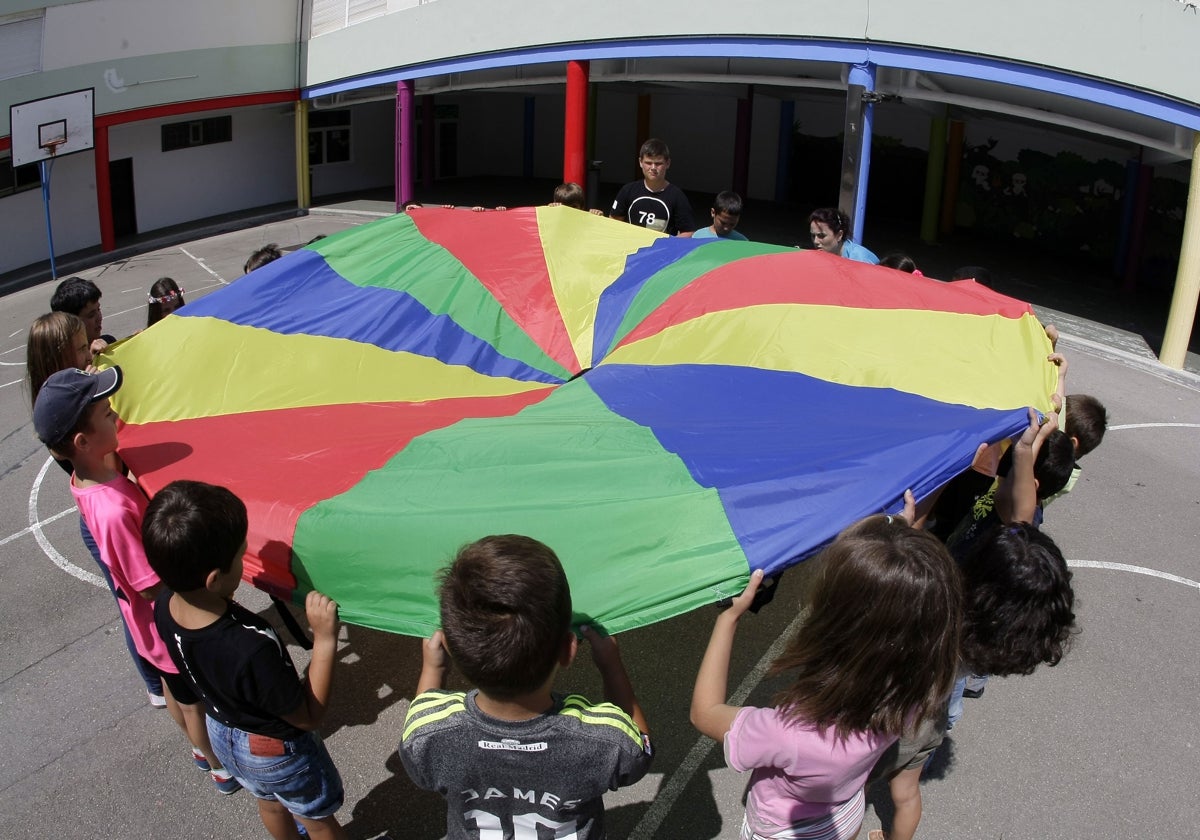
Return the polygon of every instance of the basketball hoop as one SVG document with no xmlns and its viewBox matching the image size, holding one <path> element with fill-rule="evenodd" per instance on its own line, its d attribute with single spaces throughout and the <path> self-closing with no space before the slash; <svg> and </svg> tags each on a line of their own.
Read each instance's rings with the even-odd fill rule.
<svg viewBox="0 0 1200 840">
<path fill-rule="evenodd" d="M 56 155 L 57 149 L 61 146 L 66 143 L 66 137 L 58 138 L 49 141 L 42 146 L 48 153 L 49 156 L 52 160 Z"/>
</svg>

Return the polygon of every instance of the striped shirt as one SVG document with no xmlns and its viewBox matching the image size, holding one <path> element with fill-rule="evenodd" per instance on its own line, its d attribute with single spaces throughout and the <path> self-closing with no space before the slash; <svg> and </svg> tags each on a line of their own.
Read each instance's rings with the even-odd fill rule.
<svg viewBox="0 0 1200 840">
<path fill-rule="evenodd" d="M 506 721 L 486 715 L 476 705 L 477 690 L 466 693 L 431 689 L 414 698 L 407 713 L 399 751 L 404 765 L 415 785 L 441 794 L 447 799 L 447 838 L 487 840 L 539 836 L 538 827 L 559 837 L 594 840 L 605 837 L 602 793 L 635 783 L 648 771 L 652 753 L 649 741 L 621 708 L 609 703 L 592 704 L 579 695 L 555 696 L 552 710 L 526 721 Z"/>
</svg>

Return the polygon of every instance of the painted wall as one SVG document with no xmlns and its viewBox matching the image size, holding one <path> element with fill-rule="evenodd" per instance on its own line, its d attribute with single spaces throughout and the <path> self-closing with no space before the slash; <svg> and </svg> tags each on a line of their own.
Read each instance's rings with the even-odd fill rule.
<svg viewBox="0 0 1200 840">
<path fill-rule="evenodd" d="M 94 157 L 90 150 L 62 158 L 54 163 L 51 179 L 52 192 L 51 211 L 56 253 L 60 255 L 98 244 L 100 237 L 96 207 Z M 35 189 L 0 198 L 0 230 L 3 236 L 3 246 L 0 250 L 0 273 L 48 259 L 49 254 L 41 189 Z"/>
<path fill-rule="evenodd" d="M 312 166 L 311 187 L 313 196 L 324 196 L 344 192 L 392 186 L 394 182 L 394 169 L 395 104 L 390 100 L 353 105 L 351 135 L 352 161 Z M 289 136 L 287 148 L 291 148 L 292 141 Z"/>
<path fill-rule="evenodd" d="M 1163 93 L 1191 103 L 1200 103 L 1200 74 L 1195 72 L 1195 48 L 1200 39 L 1200 19 L 1175 0 L 1094 0 L 1086 4 L 1032 0 L 1010 0 L 1002 9 L 952 0 L 851 0 L 841 3 L 810 0 L 757 0 L 751 9 L 735 17 L 737 34 L 771 38 L 822 39 L 923 46 L 1011 59 Z M 608 0 L 603 3 L 563 3 L 552 0 L 526 0 L 519 4 L 479 0 L 441 0 L 397 11 L 310 41 L 304 85 L 314 85 L 400 66 L 412 66 L 453 57 L 550 45 L 643 38 L 724 35 L 731 31 L 729 7 L 684 0 L 661 0 L 648 15 L 644 4 L 633 0 Z"/>
<path fill-rule="evenodd" d="M 92 0 L 47 8 L 45 15 L 41 73 L 0 81 L 0 103 L 7 105 L 81 89 L 95 88 L 95 113 L 104 114 L 163 104 L 248 93 L 294 89 L 298 85 L 297 4 L 294 0 L 208 0 L 203 3 L 164 2 L 160 0 Z M 9 109 L 0 107 L 0 137 L 9 135 Z"/>
<path fill-rule="evenodd" d="M 110 130 L 110 160 L 132 157 L 139 233 L 242 209 L 295 200 L 293 116 L 282 106 L 207 113 L 205 117 L 231 113 L 233 118 L 233 141 L 165 152 L 161 152 L 161 125 L 177 119 L 150 121 L 115 127 Z"/>
</svg>

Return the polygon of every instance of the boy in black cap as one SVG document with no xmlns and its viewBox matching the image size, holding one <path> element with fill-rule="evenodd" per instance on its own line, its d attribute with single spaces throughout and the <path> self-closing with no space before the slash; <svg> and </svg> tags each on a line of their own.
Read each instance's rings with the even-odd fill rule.
<svg viewBox="0 0 1200 840">
<path fill-rule="evenodd" d="M 212 753 L 202 707 L 184 676 L 180 675 L 154 625 L 152 603 L 163 586 L 146 559 L 141 540 L 141 524 L 148 502 L 135 483 L 112 466 L 108 458 L 118 447 L 116 419 L 108 398 L 120 388 L 123 377 L 119 366 L 94 373 L 69 368 L 51 375 L 38 394 L 32 415 L 37 436 L 56 457 L 72 462 L 71 494 L 99 547 L 102 561 L 108 568 L 117 592 L 117 601 L 140 656 L 161 673 L 168 710 L 192 743 L 192 761 L 209 773 L 221 793 L 233 793 L 241 788 Z"/>
</svg>

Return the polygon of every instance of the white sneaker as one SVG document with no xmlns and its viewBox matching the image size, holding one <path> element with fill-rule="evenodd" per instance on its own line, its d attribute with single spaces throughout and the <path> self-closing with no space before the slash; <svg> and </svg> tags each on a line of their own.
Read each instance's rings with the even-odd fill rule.
<svg viewBox="0 0 1200 840">
<path fill-rule="evenodd" d="M 155 694 L 147 690 L 147 695 L 151 706 L 155 708 L 165 708 L 167 704 L 165 697 L 161 694 Z"/>
</svg>

